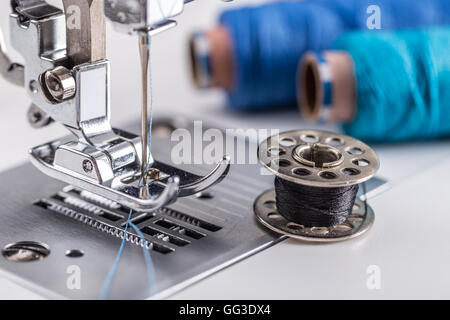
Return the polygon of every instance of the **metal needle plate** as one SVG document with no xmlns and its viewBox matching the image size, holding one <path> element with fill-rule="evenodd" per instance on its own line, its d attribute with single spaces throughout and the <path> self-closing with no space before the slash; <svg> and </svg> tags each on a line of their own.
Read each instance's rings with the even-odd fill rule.
<svg viewBox="0 0 450 320">
<path fill-rule="evenodd" d="M 129 211 L 109 201 L 75 192 L 64 184 L 39 173 L 33 166 L 27 164 L 0 174 L 0 212 L 0 252 L 4 247 L 10 255 L 13 242 L 18 249 L 23 249 L 23 241 L 30 241 L 47 246 L 51 253 L 42 260 L 23 263 L 8 260 L 0 255 L 0 274 L 46 297 L 57 298 L 98 299 L 105 278 L 116 258 L 121 239 L 110 233 L 125 224 Z M 261 174 L 260 165 L 232 165 L 229 176 L 207 193 L 201 195 L 181 198 L 175 203 L 135 223 L 153 245 L 151 253 L 156 275 L 156 294 L 151 298 L 161 298 L 169 296 L 228 266 L 262 250 L 284 239 L 255 222 L 252 212 L 255 199 L 264 191 L 273 186 L 273 176 Z M 151 297 L 141 246 L 137 245 L 135 236 L 131 230 L 111 291 L 110 299 L 141 299 Z M 177 128 L 186 128 L 193 134 L 193 122 L 182 119 L 163 119 L 154 123 L 153 138 L 154 152 L 163 163 L 170 163 L 171 149 L 176 142 L 170 141 L 170 133 Z M 72 290 L 67 287 L 67 268 L 75 264 L 80 267 L 82 274 L 82 285 L 80 290 Z M 372 183 L 367 183 L 367 192 L 373 194 L 384 187 L 387 181 L 374 178 Z M 211 166 L 195 167 L 195 173 L 202 177 L 211 171 Z M 85 256 L 74 258 L 66 255 L 67 250 L 81 250 Z M 87 216 L 96 218 L 101 229 L 85 224 Z M 125 127 L 139 132 L 139 122 Z M 179 168 L 187 170 L 192 169 L 189 164 Z M 257 147 L 249 143 L 247 151 Z M 141 213 L 133 213 L 133 218 Z"/>
<path fill-rule="evenodd" d="M 369 230 L 374 221 L 375 217 L 372 208 L 368 205 L 366 206 L 363 201 L 357 198 L 352 213 L 344 223 L 330 227 L 307 227 L 289 221 L 279 214 L 276 208 L 275 195 L 275 190 L 269 190 L 257 198 L 254 205 L 255 214 L 258 220 L 266 227 L 278 233 L 297 239 L 310 242 L 334 242 L 347 240 L 358 236 Z"/>
</svg>

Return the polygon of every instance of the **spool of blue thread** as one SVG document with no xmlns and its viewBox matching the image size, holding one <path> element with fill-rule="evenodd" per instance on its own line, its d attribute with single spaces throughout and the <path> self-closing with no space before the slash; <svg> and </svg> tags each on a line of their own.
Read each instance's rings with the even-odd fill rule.
<svg viewBox="0 0 450 320">
<path fill-rule="evenodd" d="M 410 140 L 423 140 L 450 136 L 450 55 L 448 54 L 450 46 L 450 28 L 434 28 L 419 30 L 406 30 L 394 32 L 356 32 L 345 34 L 336 41 L 335 49 L 346 51 L 351 58 L 353 66 L 354 90 L 355 94 L 354 105 L 347 106 L 354 110 L 352 119 L 343 124 L 344 131 L 351 136 L 370 141 L 387 142 Z M 316 108 L 322 108 L 323 100 L 314 90 L 307 90 L 305 69 L 299 72 L 300 86 L 307 97 L 301 100 L 303 113 Z M 321 85 L 320 76 L 314 82 L 319 88 Z M 316 103 L 305 106 L 306 101 L 313 101 Z M 336 79 L 332 79 L 332 86 L 336 85 Z M 333 100 L 331 109 L 336 107 Z"/>
<path fill-rule="evenodd" d="M 329 49 L 338 36 L 349 30 L 366 29 L 368 16 L 367 8 L 373 4 L 380 8 L 382 29 L 408 28 L 444 24 L 450 24 L 450 1 L 446 0 L 413 1 L 407 0 L 306 0 L 301 2 L 294 1 L 278 2 L 256 7 L 241 8 L 224 12 L 220 18 L 220 23 L 228 29 L 232 41 L 234 69 L 234 85 L 228 92 L 230 106 L 238 110 L 263 110 L 296 104 L 296 88 L 295 83 L 297 64 L 303 54 L 308 50 L 319 51 Z"/>
<path fill-rule="evenodd" d="M 196 32 L 191 36 L 190 41 L 191 61 L 192 67 L 193 79 L 196 85 L 200 88 L 207 88 L 213 85 L 212 74 L 211 49 L 211 45 L 209 41 L 208 37 L 205 33 L 201 32 Z"/>
</svg>

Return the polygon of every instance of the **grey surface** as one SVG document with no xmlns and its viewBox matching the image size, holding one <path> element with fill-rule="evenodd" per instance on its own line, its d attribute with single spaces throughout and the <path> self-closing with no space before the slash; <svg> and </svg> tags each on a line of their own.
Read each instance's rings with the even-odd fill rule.
<svg viewBox="0 0 450 320">
<path fill-rule="evenodd" d="M 448 231 L 450 206 L 446 200 L 450 191 L 450 141 L 436 141 L 374 146 L 380 158 L 381 166 L 379 175 L 388 179 L 393 188 L 369 200 L 377 216 L 373 229 L 362 238 L 338 244 L 324 245 L 307 245 L 291 240 L 285 241 L 247 259 L 177 294 L 173 298 L 186 299 L 235 298 L 450 298 L 450 276 L 448 270 L 450 264 Z M 178 19 L 180 27 L 154 38 L 152 51 L 155 109 L 156 114 L 188 115 L 192 118 L 207 119 L 211 123 L 231 128 L 257 127 L 289 130 L 311 127 L 300 121 L 297 111 L 269 114 L 241 114 L 228 111 L 224 106 L 223 94 L 216 91 L 195 91 L 190 80 L 186 40 L 190 31 L 213 24 L 219 11 L 229 5 L 214 0 L 198 0 L 186 7 L 186 12 Z M 0 78 L 0 125 L 1 147 L 7 149 L 0 158 L 0 167 L 3 171 L 26 161 L 28 148 L 61 136 L 65 131 L 57 125 L 38 131 L 29 127 L 25 116 L 29 101 L 21 88 L 14 87 Z M 138 117 L 140 110 L 139 60 L 137 53 L 137 39 L 116 34 L 108 27 L 108 56 L 112 63 L 112 84 L 113 124 L 120 125 Z M 0 299 L 39 298 L 43 297 L 15 284 L 13 275 L 3 273 L 0 277 Z M 378 265 L 381 270 L 381 290 L 368 290 L 366 284 L 368 276 L 367 267 L 371 265 Z M 256 0 L 235 0 L 233 5 L 260 2 Z M 8 12 L 8 1 L 1 1 L 0 12 Z M 6 29 L 8 20 L 0 16 L 0 24 Z M 14 144 L 8 139 L 14 135 L 17 139 Z M 22 192 L 11 188 L 10 193 Z M 18 54 L 11 52 L 16 59 Z M 143 262 L 140 255 L 138 263 Z"/>
<path fill-rule="evenodd" d="M 255 223 L 252 210 L 254 200 L 262 191 L 272 187 L 272 177 L 261 175 L 258 164 L 241 166 L 233 166 L 227 179 L 212 189 L 214 196 L 211 200 L 192 197 L 182 198 L 168 208 L 195 219 L 199 219 L 222 229 L 210 230 L 160 211 L 155 217 L 136 225 L 143 231 L 146 225 L 190 243 L 182 247 L 153 237 L 146 238 L 159 247 L 171 252 L 163 254 L 161 250 L 151 250 L 156 282 L 149 286 L 141 248 L 133 243 L 127 242 L 109 297 L 116 299 L 149 299 L 152 287 L 152 297 L 164 298 L 231 264 L 274 244 L 280 237 L 270 233 Z M 46 177 L 29 164 L 4 172 L 0 177 L 3 182 L 0 186 L 0 246 L 21 241 L 35 241 L 50 246 L 51 254 L 42 261 L 19 263 L 0 258 L 0 269 L 21 278 L 18 282 L 26 286 L 34 285 L 39 286 L 38 292 L 51 291 L 46 297 L 59 297 L 93 299 L 98 298 L 104 281 L 115 259 L 121 241 L 115 237 L 57 212 L 32 205 L 36 200 L 43 199 L 47 203 L 54 203 L 87 216 L 92 216 L 83 207 L 50 198 L 63 188 L 64 184 Z M 203 235 L 200 240 L 159 227 L 155 222 L 162 219 Z M 72 263 L 80 267 L 82 284 L 80 290 L 70 290 L 66 284 L 68 278 L 67 269 Z M 153 138 L 153 149 L 160 159 L 169 159 L 170 155 L 167 140 Z M 105 226 L 119 226 L 126 221 L 126 209 L 122 212 L 114 210 L 123 218 L 115 223 L 101 217 L 94 217 Z M 73 248 L 84 252 L 86 256 L 76 259 L 66 257 L 64 253 Z M 203 166 L 195 172 L 201 174 L 208 170 Z M 18 191 L 11 195 L 11 190 Z"/>
</svg>

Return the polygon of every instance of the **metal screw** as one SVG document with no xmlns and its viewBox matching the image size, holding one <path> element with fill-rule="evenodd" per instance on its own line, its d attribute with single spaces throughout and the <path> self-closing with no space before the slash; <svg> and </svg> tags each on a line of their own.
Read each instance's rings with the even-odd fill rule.
<svg viewBox="0 0 450 320">
<path fill-rule="evenodd" d="M 161 171 L 155 168 L 150 168 L 146 173 L 144 178 L 147 180 L 147 179 L 152 180 L 159 180 L 161 175 Z"/>
<path fill-rule="evenodd" d="M 44 112 L 34 104 L 31 104 L 31 105 L 27 113 L 27 117 L 30 124 L 33 128 L 41 128 L 46 126 L 52 123 L 52 119 Z"/>
<path fill-rule="evenodd" d="M 39 86 L 37 81 L 35 80 L 33 80 L 29 82 L 29 90 L 34 94 L 38 93 L 39 89 Z"/>
<path fill-rule="evenodd" d="M 5 246 L 2 251 L 2 255 L 9 261 L 22 262 L 29 262 L 33 261 L 42 260 L 50 254 L 50 250 L 48 246 L 44 244 L 30 241 L 22 241 Z"/>
<path fill-rule="evenodd" d="M 86 173 L 90 173 L 92 172 L 94 167 L 92 162 L 89 160 L 84 160 L 83 163 L 83 169 Z"/>
<path fill-rule="evenodd" d="M 64 67 L 59 66 L 52 70 L 48 71 L 44 74 L 45 85 L 47 89 L 50 94 L 58 103 L 71 98 L 75 95 L 76 91 L 76 83 L 71 71 Z"/>
</svg>

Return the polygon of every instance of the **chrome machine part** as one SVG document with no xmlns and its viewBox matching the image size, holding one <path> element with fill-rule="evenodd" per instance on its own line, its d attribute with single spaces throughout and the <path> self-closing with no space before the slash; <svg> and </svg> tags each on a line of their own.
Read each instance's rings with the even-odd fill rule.
<svg viewBox="0 0 450 320">
<path fill-rule="evenodd" d="M 58 298 L 98 299 L 102 285 L 116 257 L 130 209 L 121 204 L 79 188 L 67 185 L 38 173 L 31 165 L 27 164 L 0 174 L 0 216 L 0 251 L 4 249 L 5 259 L 0 255 L 0 274 L 45 297 Z M 273 176 L 262 175 L 258 163 L 234 167 L 224 181 L 198 196 L 179 198 L 177 202 L 147 215 L 133 211 L 132 220 L 146 237 L 143 242 L 132 229 L 128 230 L 124 252 L 109 297 L 113 299 L 136 299 L 149 298 L 151 294 L 141 248 L 146 245 L 150 250 L 156 276 L 153 298 L 163 298 L 171 295 L 286 238 L 285 236 L 270 232 L 258 224 L 252 214 L 254 200 L 273 185 Z M 164 163 L 170 163 L 170 150 L 177 142 L 170 141 L 170 133 L 177 128 L 185 128 L 193 134 L 194 122 L 183 119 L 176 120 L 164 119 L 154 123 L 152 148 Z M 67 288 L 67 267 L 74 264 L 82 269 L 82 286 L 78 291 Z M 37 251 L 43 260 L 30 263 L 15 262 L 22 257 L 15 253 L 19 250 L 31 251 L 22 255 L 25 260 Z M 367 182 L 367 189 L 372 195 L 385 186 L 385 181 Z M 192 168 L 197 176 L 206 176 L 210 171 L 210 166 L 202 165 Z M 76 250 L 85 254 L 80 257 L 74 258 L 67 256 L 67 250 Z M 254 143 L 245 139 L 246 153 L 256 149 Z M 127 127 L 135 131 L 140 130 L 138 121 Z M 157 130 L 166 134 L 157 136 Z M 21 191 L 11 193 L 11 189 Z M 29 199 L 36 200 L 34 204 Z M 29 241 L 33 241 L 31 248 Z"/>
<path fill-rule="evenodd" d="M 308 227 L 289 221 L 277 212 L 276 203 L 275 190 L 269 190 L 259 196 L 254 205 L 254 210 L 258 221 L 271 230 L 284 235 L 300 240 L 311 242 L 334 242 L 348 240 L 358 236 L 370 229 L 374 221 L 374 213 L 371 207 L 357 198 L 351 214 L 344 223 L 330 227 Z"/>
<path fill-rule="evenodd" d="M 137 34 L 146 33 L 150 31 L 152 35 L 171 28 L 177 25 L 176 21 L 170 20 L 182 13 L 184 9 L 184 5 L 193 1 L 193 0 L 109 0 L 105 0 L 104 9 L 105 7 L 105 16 L 110 20 L 117 31 L 129 34 Z M 228 2 L 233 0 L 223 0 L 221 1 Z"/>
<path fill-rule="evenodd" d="M 151 164 L 148 162 L 153 161 L 151 160 L 148 153 L 152 150 L 148 149 L 150 135 L 149 134 L 150 127 L 149 110 L 149 105 L 151 102 L 149 98 L 153 92 L 150 92 L 152 89 L 149 82 L 150 64 L 150 35 L 146 34 L 139 35 L 139 47 L 141 62 L 141 66 L 142 100 L 141 127 L 142 152 L 141 175 L 143 179 L 143 184 L 146 185 L 147 183 L 147 177 L 146 173 L 147 167 Z"/>
<path fill-rule="evenodd" d="M 13 84 L 20 86 L 24 86 L 24 67 L 21 65 L 16 63 L 12 63 L 7 54 L 2 32 L 0 27 L 0 74 L 8 81 Z"/>
<path fill-rule="evenodd" d="M 0 251 L 4 249 L 5 259 L 0 253 L 0 274 L 46 297 L 57 298 L 98 299 L 103 283 L 115 259 L 130 209 L 124 205 L 80 188 L 69 186 L 39 173 L 28 164 L 1 174 L 0 197 Z M 141 245 L 150 250 L 156 276 L 152 298 L 165 298 L 221 270 L 274 244 L 284 238 L 267 232 L 256 223 L 251 213 L 254 199 L 271 185 L 271 176 L 260 176 L 260 167 L 256 164 L 243 166 L 234 166 L 226 180 L 212 188 L 211 197 L 184 197 L 169 205 L 146 215 L 133 211 L 132 218 L 145 237 L 143 242 L 132 229 L 128 230 L 124 253 L 109 295 L 110 299 L 140 299 L 149 298 L 152 292 L 147 277 Z M 50 253 L 40 261 L 24 263 L 8 260 L 16 259 L 14 249 L 28 249 L 22 241 L 33 241 L 48 249 Z M 163 171 L 169 171 L 164 167 L 171 161 L 170 149 L 176 143 L 167 138 L 153 137 L 153 150 L 165 164 L 155 165 Z M 67 267 L 74 264 L 82 268 L 82 285 L 80 290 L 70 290 L 67 286 Z M 202 165 L 193 168 L 195 174 L 191 178 L 207 176 L 211 170 L 210 166 Z M 83 257 L 71 258 L 66 256 L 66 251 L 74 249 L 84 252 Z M 186 127 L 193 134 L 193 122 L 189 121 Z M 136 122 L 130 129 L 137 131 L 140 125 Z M 178 123 L 172 120 L 170 127 L 178 127 Z M 256 146 L 248 145 L 249 150 L 254 150 Z M 11 189 L 22 191 L 11 194 Z M 155 128 L 161 124 L 156 119 Z M 123 183 L 132 183 L 132 179 Z"/>
<path fill-rule="evenodd" d="M 358 140 L 345 135 L 328 132 L 312 130 L 300 130 L 285 132 L 268 138 L 260 144 L 258 151 L 258 157 L 260 164 L 281 179 L 309 187 L 335 188 L 349 186 L 365 182 L 374 176 L 379 167 L 379 160 L 376 154 L 369 146 Z M 257 218 L 263 225 L 276 232 L 298 239 L 315 242 L 329 242 L 346 240 L 360 235 L 366 231 L 373 225 L 374 215 L 372 208 L 357 197 L 352 213 L 344 223 L 331 227 L 314 227 L 310 228 L 287 220 L 277 211 L 275 190 L 269 190 L 260 196 L 254 203 L 254 211 Z"/>
<path fill-rule="evenodd" d="M 45 127 L 52 123 L 53 121 L 46 113 L 39 109 L 36 105 L 32 104 L 31 104 L 28 110 L 27 115 L 28 121 L 31 126 L 36 129 Z"/>
<path fill-rule="evenodd" d="M 139 180 L 146 176 L 147 143 L 136 136 L 120 130 L 113 130 L 110 123 L 110 102 L 109 63 L 105 58 L 105 24 L 103 0 L 62 0 L 65 12 L 48 4 L 42 0 L 14 0 L 12 4 L 13 12 L 10 16 L 12 45 L 24 56 L 27 65 L 23 79 L 33 103 L 27 117 L 34 127 L 41 127 L 49 123 L 51 119 L 64 125 L 76 138 L 54 141 L 34 148 L 30 151 L 33 164 L 44 173 L 54 178 L 119 202 L 137 211 L 151 211 L 173 202 L 180 196 L 190 195 L 200 189 L 207 188 L 221 180 L 228 171 L 229 162 L 219 164 L 216 170 L 204 177 L 193 177 L 189 173 L 167 166 L 161 171 L 150 154 L 151 171 L 160 170 L 160 179 L 149 179 L 149 183 L 158 186 L 153 188 L 151 196 L 145 194 L 146 189 L 139 186 Z M 180 178 L 171 174 L 176 171 Z M 132 12 L 133 7 L 125 7 Z M 211 177 L 218 179 L 213 182 Z"/>
<path fill-rule="evenodd" d="M 60 66 L 52 70 L 48 71 L 44 74 L 44 80 L 45 86 L 48 90 L 52 98 L 56 100 L 57 102 L 61 102 L 71 98 L 75 95 L 76 91 L 76 85 L 75 80 L 70 70 L 64 67 Z"/>
<path fill-rule="evenodd" d="M 84 63 L 88 63 L 105 60 L 106 56 L 106 37 L 105 18 L 103 12 L 103 0 L 63 0 L 64 9 L 66 14 L 67 24 L 67 29 L 66 33 L 67 37 L 67 55 L 72 65 L 79 65 Z M 80 19 L 77 20 L 77 15 Z"/>
<path fill-rule="evenodd" d="M 169 19 L 181 14 L 183 11 L 185 0 L 170 0 L 166 1 L 150 0 L 124 0 L 120 1 L 116 0 L 105 0 L 105 15 L 113 24 L 117 31 L 132 34 L 137 34 L 143 31 L 146 32 L 152 29 L 155 33 L 176 26 L 176 22 Z"/>
<path fill-rule="evenodd" d="M 376 154 L 369 146 L 358 140 L 348 136 L 329 132 L 310 130 L 299 130 L 286 132 L 270 137 L 260 144 L 258 151 L 258 158 L 261 165 L 282 179 L 301 184 L 316 187 L 339 187 L 348 186 L 364 182 L 374 176 L 379 167 L 379 160 Z"/>
</svg>

